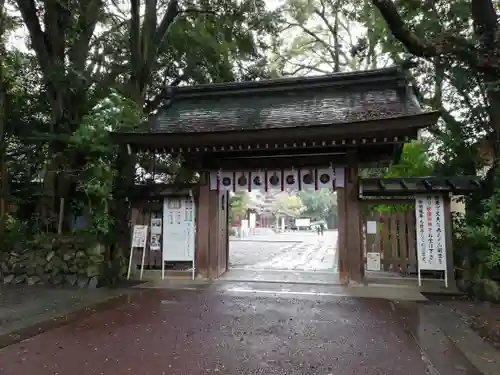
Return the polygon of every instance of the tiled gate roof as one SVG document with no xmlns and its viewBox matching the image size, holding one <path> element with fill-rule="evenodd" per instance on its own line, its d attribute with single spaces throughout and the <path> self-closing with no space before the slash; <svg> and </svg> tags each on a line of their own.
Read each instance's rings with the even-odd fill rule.
<svg viewBox="0 0 500 375">
<path fill-rule="evenodd" d="M 407 86 L 403 71 L 397 68 L 388 68 L 379 70 L 301 78 L 288 78 L 265 81 L 202 85 L 171 88 L 170 93 L 165 105 L 137 132 L 152 133 L 200 133 L 222 131 L 237 131 L 279 128 L 292 129 L 296 127 L 306 127 L 320 125 L 331 125 L 390 118 L 418 114 L 423 112 L 412 92 Z"/>
</svg>

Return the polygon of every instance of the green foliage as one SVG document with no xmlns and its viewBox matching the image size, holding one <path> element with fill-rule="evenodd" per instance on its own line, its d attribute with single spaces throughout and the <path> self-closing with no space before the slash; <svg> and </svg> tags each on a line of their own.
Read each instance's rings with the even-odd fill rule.
<svg viewBox="0 0 500 375">
<path fill-rule="evenodd" d="M 336 215 L 337 207 L 337 196 L 328 189 L 321 189 L 317 190 L 309 189 L 298 192 L 298 196 L 301 200 L 304 206 L 303 216 L 309 217 L 313 220 L 326 220 L 333 215 Z"/>
<path fill-rule="evenodd" d="M 467 222 L 462 218 L 457 221 L 455 226 L 456 234 L 456 245 L 459 250 L 462 259 L 467 259 L 472 274 L 472 278 L 482 278 L 491 276 L 491 272 L 500 266 L 500 188 L 497 188 L 492 197 L 483 200 L 484 210 L 482 215 L 476 218 L 474 222 Z"/>
<path fill-rule="evenodd" d="M 115 160 L 117 152 L 117 147 L 110 138 L 110 130 L 121 128 L 131 129 L 141 123 L 143 119 L 142 110 L 133 102 L 114 93 L 100 103 L 87 115 L 82 119 L 82 123 L 70 138 L 71 149 L 77 154 L 84 155 L 86 162 L 79 174 L 77 191 L 83 192 L 87 200 L 78 202 L 80 211 L 86 211 L 91 219 L 90 231 L 98 236 L 102 236 L 108 233 L 113 223 L 113 218 L 109 213 L 109 203 L 113 198 L 113 185 L 117 172 L 115 168 Z"/>
<path fill-rule="evenodd" d="M 428 147 L 429 146 L 420 141 L 412 141 L 404 145 L 402 154 L 400 160 L 396 163 L 390 166 L 384 177 L 388 178 L 407 177 L 431 176 L 433 172 L 433 165 L 429 158 Z"/>
<path fill-rule="evenodd" d="M 230 224 L 235 223 L 238 217 L 241 219 L 245 218 L 247 213 L 249 201 L 249 197 L 247 192 L 239 191 L 232 195 L 229 201 L 230 208 L 229 215 Z"/>
<path fill-rule="evenodd" d="M 290 195 L 287 193 L 277 194 L 272 210 L 278 214 L 286 214 L 295 217 L 299 216 L 303 212 L 305 208 L 299 196 L 297 195 Z"/>
<path fill-rule="evenodd" d="M 420 141 L 413 141 L 404 145 L 401 157 L 398 163 L 391 165 L 384 174 L 384 177 L 388 178 L 411 177 L 423 177 L 433 175 L 433 164 L 429 158 L 428 150 L 428 146 Z M 386 205 L 374 205 L 369 209 L 381 212 L 405 212 L 414 209 L 414 204 L 388 204 Z"/>
</svg>

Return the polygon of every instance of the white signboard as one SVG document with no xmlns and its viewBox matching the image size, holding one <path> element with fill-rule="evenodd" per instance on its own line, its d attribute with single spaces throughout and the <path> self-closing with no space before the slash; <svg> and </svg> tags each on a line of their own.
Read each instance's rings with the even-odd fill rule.
<svg viewBox="0 0 500 375">
<path fill-rule="evenodd" d="M 440 195 L 416 195 L 416 236 L 418 259 L 419 279 L 420 277 L 420 270 L 435 270 L 446 271 L 446 253 L 444 212 L 443 197 Z"/>
<path fill-rule="evenodd" d="M 164 261 L 193 261 L 194 257 L 195 231 L 195 205 L 193 201 L 187 197 L 170 197 L 164 199 L 163 216 L 163 237 L 163 244 L 162 248 Z"/>
<path fill-rule="evenodd" d="M 252 230 L 253 229 L 256 227 L 256 214 L 254 213 L 250 213 L 249 218 L 249 226 Z"/>
<path fill-rule="evenodd" d="M 161 234 L 162 232 L 162 219 L 160 218 L 152 218 L 151 221 L 151 233 L 157 234 Z"/>
<path fill-rule="evenodd" d="M 150 250 L 154 251 L 158 251 L 162 248 L 161 247 L 160 241 L 162 232 L 162 219 L 158 218 L 152 218 L 151 221 L 150 245 Z"/>
<path fill-rule="evenodd" d="M 241 220 L 241 227 L 243 230 L 247 230 L 249 227 L 249 220 L 245 219 Z"/>
<path fill-rule="evenodd" d="M 376 234 L 377 232 L 377 222 L 375 221 L 367 221 L 367 234 Z"/>
<path fill-rule="evenodd" d="M 311 222 L 309 218 L 304 218 L 306 219 L 296 219 L 295 221 L 295 225 L 298 227 L 309 227 Z"/>
<path fill-rule="evenodd" d="M 381 257 L 380 253 L 374 252 L 367 252 L 367 268 L 366 266 L 367 271 L 380 271 L 381 269 Z"/>
<path fill-rule="evenodd" d="M 130 279 L 133 258 L 134 248 L 142 248 L 142 257 L 141 264 L 140 279 L 142 280 L 144 268 L 145 257 L 147 236 L 148 232 L 148 226 L 144 225 L 135 225 L 133 228 L 132 242 L 129 257 L 129 262 L 127 275 L 127 279 Z"/>
<path fill-rule="evenodd" d="M 133 229 L 132 246 L 133 247 L 144 248 L 146 245 L 148 226 L 144 225 L 135 225 Z"/>
</svg>

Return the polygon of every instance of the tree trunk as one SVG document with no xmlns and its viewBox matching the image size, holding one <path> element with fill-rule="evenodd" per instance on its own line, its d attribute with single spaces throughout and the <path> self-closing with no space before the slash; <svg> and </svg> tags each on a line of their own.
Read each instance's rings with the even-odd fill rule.
<svg viewBox="0 0 500 375">
<path fill-rule="evenodd" d="M 6 104 L 7 96 L 3 61 L 0 59 L 0 236 L 4 233 L 5 226 L 6 208 L 7 204 L 6 200 L 7 192 L 7 184 L 8 176 L 6 172 L 5 160 L 6 144 Z M 0 0 L 0 56 L 5 55 L 5 46 L 3 42 L 5 22 L 4 0 Z"/>
</svg>

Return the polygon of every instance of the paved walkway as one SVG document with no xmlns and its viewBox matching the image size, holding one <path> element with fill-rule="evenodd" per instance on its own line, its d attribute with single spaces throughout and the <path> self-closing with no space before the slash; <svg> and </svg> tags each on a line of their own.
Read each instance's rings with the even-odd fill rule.
<svg viewBox="0 0 500 375">
<path fill-rule="evenodd" d="M 50 288 L 39 285 L 30 286 L 24 285 L 0 285 L 0 348 L 11 343 L 19 340 L 19 335 L 32 334 L 49 325 L 58 324 L 57 320 L 66 321 L 70 318 L 78 318 L 72 314 L 107 302 L 123 295 L 127 295 L 133 291 L 129 289 L 107 289 L 101 288 L 93 290 L 84 290 L 65 288 Z"/>
<path fill-rule="evenodd" d="M 338 231 L 326 231 L 323 236 L 319 236 L 314 232 L 290 232 L 278 234 L 262 236 L 256 235 L 243 240 L 236 240 L 230 241 L 230 268 L 237 268 L 267 270 L 291 270 L 314 271 L 335 271 L 337 263 L 337 247 Z"/>
<path fill-rule="evenodd" d="M 251 289 L 246 289 L 237 284 L 217 284 L 184 290 L 150 289 L 131 294 L 128 300 L 121 300 L 81 319 L 0 350 L 0 375 L 36 374 L 107 375 L 126 374 L 157 375 L 248 374 L 309 375 L 348 374 L 421 375 L 426 374 L 455 375 L 493 375 L 483 363 L 490 362 L 490 368 L 500 369 L 500 361 L 489 351 L 486 361 L 478 357 L 474 366 L 468 347 L 457 345 L 447 332 L 454 332 L 450 324 L 442 329 L 439 313 L 429 305 L 376 298 L 359 298 L 332 291 L 332 287 L 290 286 L 285 290 L 280 285 L 252 283 Z"/>
</svg>

